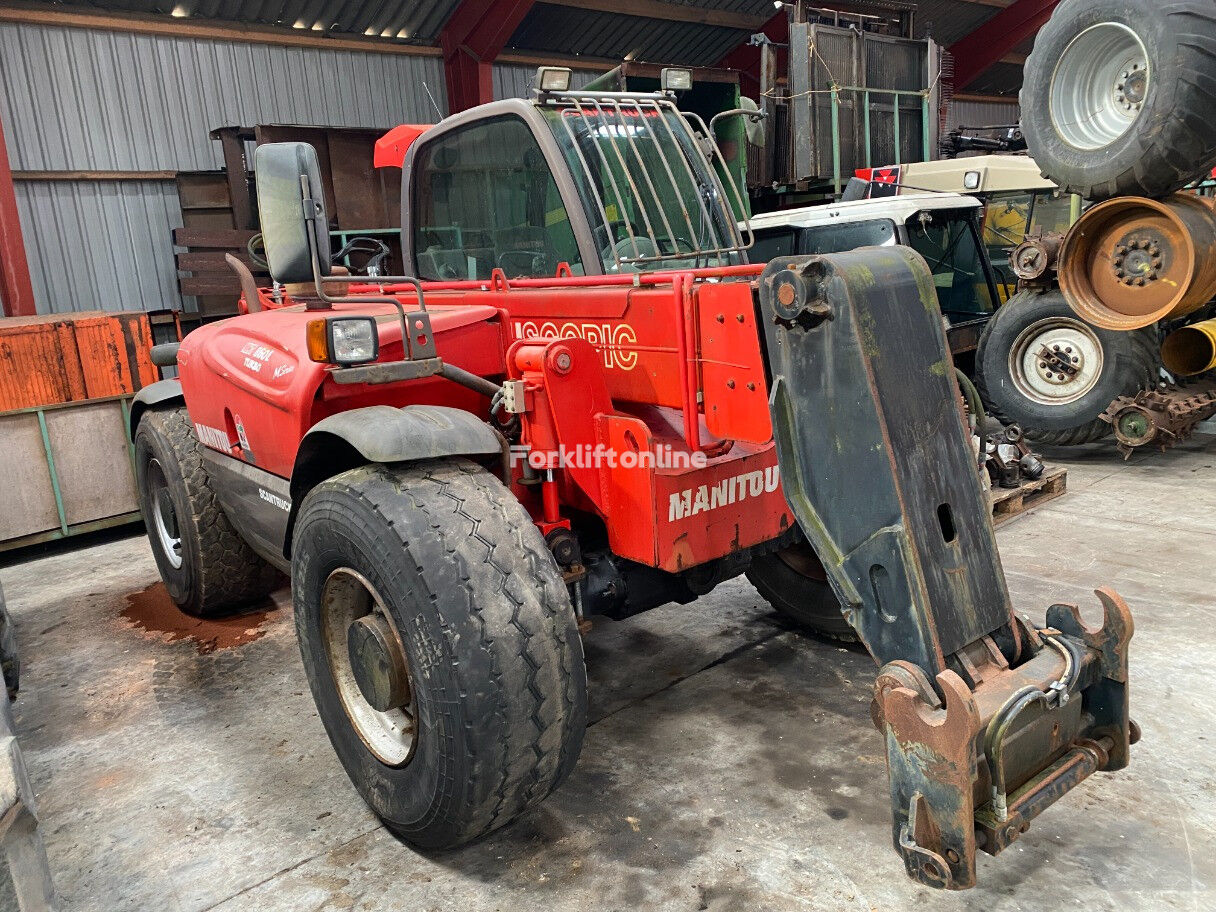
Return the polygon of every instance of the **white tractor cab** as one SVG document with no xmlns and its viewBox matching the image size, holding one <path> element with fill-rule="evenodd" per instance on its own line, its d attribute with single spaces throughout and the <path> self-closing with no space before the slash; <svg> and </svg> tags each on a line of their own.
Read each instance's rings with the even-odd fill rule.
<svg viewBox="0 0 1216 912">
<path fill-rule="evenodd" d="M 753 216 L 750 223 L 756 240 L 748 258 L 753 262 L 768 262 L 777 257 L 840 252 L 866 246 L 904 245 L 923 255 L 933 275 L 940 307 L 949 324 L 947 332 L 952 352 L 956 355 L 975 350 L 983 327 L 999 302 L 997 279 L 981 242 L 981 202 L 973 197 L 952 193 L 908 193 L 876 199 L 865 199 L 779 211 Z"/>
<path fill-rule="evenodd" d="M 993 154 L 856 170 L 856 176 L 868 184 L 866 196 L 871 199 L 930 192 L 960 193 L 976 197 L 984 203 L 983 238 L 998 277 L 998 290 L 1002 301 L 1015 292 L 1017 281 L 1008 264 L 1009 253 L 1029 234 L 1066 231 L 1082 212 L 1082 199 L 1075 194 L 1062 193 L 1054 183 L 1041 175 L 1039 165 L 1029 156 L 1012 154 Z"/>
</svg>

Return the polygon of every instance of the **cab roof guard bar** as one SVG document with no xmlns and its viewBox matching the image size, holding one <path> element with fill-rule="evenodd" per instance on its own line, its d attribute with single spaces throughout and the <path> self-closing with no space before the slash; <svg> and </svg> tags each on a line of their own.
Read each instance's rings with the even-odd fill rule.
<svg viewBox="0 0 1216 912">
<path fill-rule="evenodd" d="M 561 111 L 560 120 L 595 202 L 595 233 L 604 232 L 618 270 L 630 266 L 677 260 L 707 260 L 745 252 L 754 242 L 744 200 L 709 129 L 698 115 L 681 112 L 667 96 L 649 94 L 571 91 L 541 94 L 540 101 Z M 608 206 L 620 208 L 627 199 L 636 200 L 643 225 L 635 225 L 630 218 L 609 219 Z M 708 138 L 705 164 L 716 163 L 718 167 L 694 167 L 697 140 L 692 125 Z M 648 167 L 636 137 L 644 133 L 648 152 L 658 157 L 659 169 Z M 746 240 L 731 209 L 731 197 L 744 217 Z M 578 126 L 593 138 L 590 154 L 579 141 Z M 681 178 L 696 195 L 696 206 L 690 209 L 687 191 L 681 191 Z M 614 243 L 613 223 L 623 225 L 626 237 Z M 671 122 L 672 116 L 689 129 L 682 139 Z M 600 183 L 594 178 L 597 168 L 604 178 Z M 675 232 L 686 228 L 687 236 L 682 238 Z M 678 214 L 671 201 L 678 201 Z M 713 242 L 704 244 L 707 234 Z"/>
</svg>

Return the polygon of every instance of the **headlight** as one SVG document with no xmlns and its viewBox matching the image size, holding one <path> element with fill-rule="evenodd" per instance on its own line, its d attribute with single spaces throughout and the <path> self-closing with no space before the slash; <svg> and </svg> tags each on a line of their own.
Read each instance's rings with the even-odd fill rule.
<svg viewBox="0 0 1216 912">
<path fill-rule="evenodd" d="M 975 190 L 980 187 L 981 179 L 981 175 L 979 171 L 966 171 L 964 177 L 964 188 L 968 190 Z"/>
<path fill-rule="evenodd" d="M 693 80 L 691 71 L 686 69 L 670 68 L 663 68 L 660 74 L 660 83 L 662 91 L 684 91 L 691 90 Z"/>
<path fill-rule="evenodd" d="M 376 320 L 370 317 L 342 317 L 311 321 L 307 328 L 308 351 L 310 359 L 317 362 L 344 365 L 362 364 L 373 361 L 378 357 L 378 335 Z"/>
<path fill-rule="evenodd" d="M 561 93 L 569 90 L 571 82 L 572 72 L 571 68 L 542 66 L 538 68 L 536 84 L 542 93 L 555 92 Z"/>
</svg>

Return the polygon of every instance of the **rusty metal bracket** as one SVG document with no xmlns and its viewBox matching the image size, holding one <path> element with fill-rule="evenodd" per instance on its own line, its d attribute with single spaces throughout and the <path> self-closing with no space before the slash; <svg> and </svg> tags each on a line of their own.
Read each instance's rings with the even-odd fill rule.
<svg viewBox="0 0 1216 912">
<path fill-rule="evenodd" d="M 1216 380 L 1203 380 L 1174 385 L 1164 385 L 1155 389 L 1142 391 L 1133 396 L 1122 396 L 1115 399 L 1099 417 L 1113 427 L 1119 449 L 1126 459 L 1139 447 L 1154 445 L 1163 451 L 1189 437 L 1199 423 L 1216 414 Z"/>
</svg>

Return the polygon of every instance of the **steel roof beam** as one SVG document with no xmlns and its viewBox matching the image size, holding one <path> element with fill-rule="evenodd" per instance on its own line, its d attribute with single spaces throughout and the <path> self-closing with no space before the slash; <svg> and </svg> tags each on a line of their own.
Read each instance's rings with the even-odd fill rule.
<svg viewBox="0 0 1216 912">
<path fill-rule="evenodd" d="M 18 214 L 13 180 L 2 121 L 0 121 L 0 298 L 3 302 L 3 313 L 7 316 L 31 316 L 37 314 L 27 256 Z"/>
<path fill-rule="evenodd" d="M 1022 42 L 1031 37 L 1046 23 L 1059 0 L 1017 0 L 948 48 L 955 60 L 955 87 L 962 90 L 993 65 L 999 62 Z"/>
<path fill-rule="evenodd" d="M 440 44 L 443 52 L 450 114 L 493 100 L 492 65 L 534 4 L 532 0 L 463 0 L 450 17 L 440 34 Z"/>
</svg>

